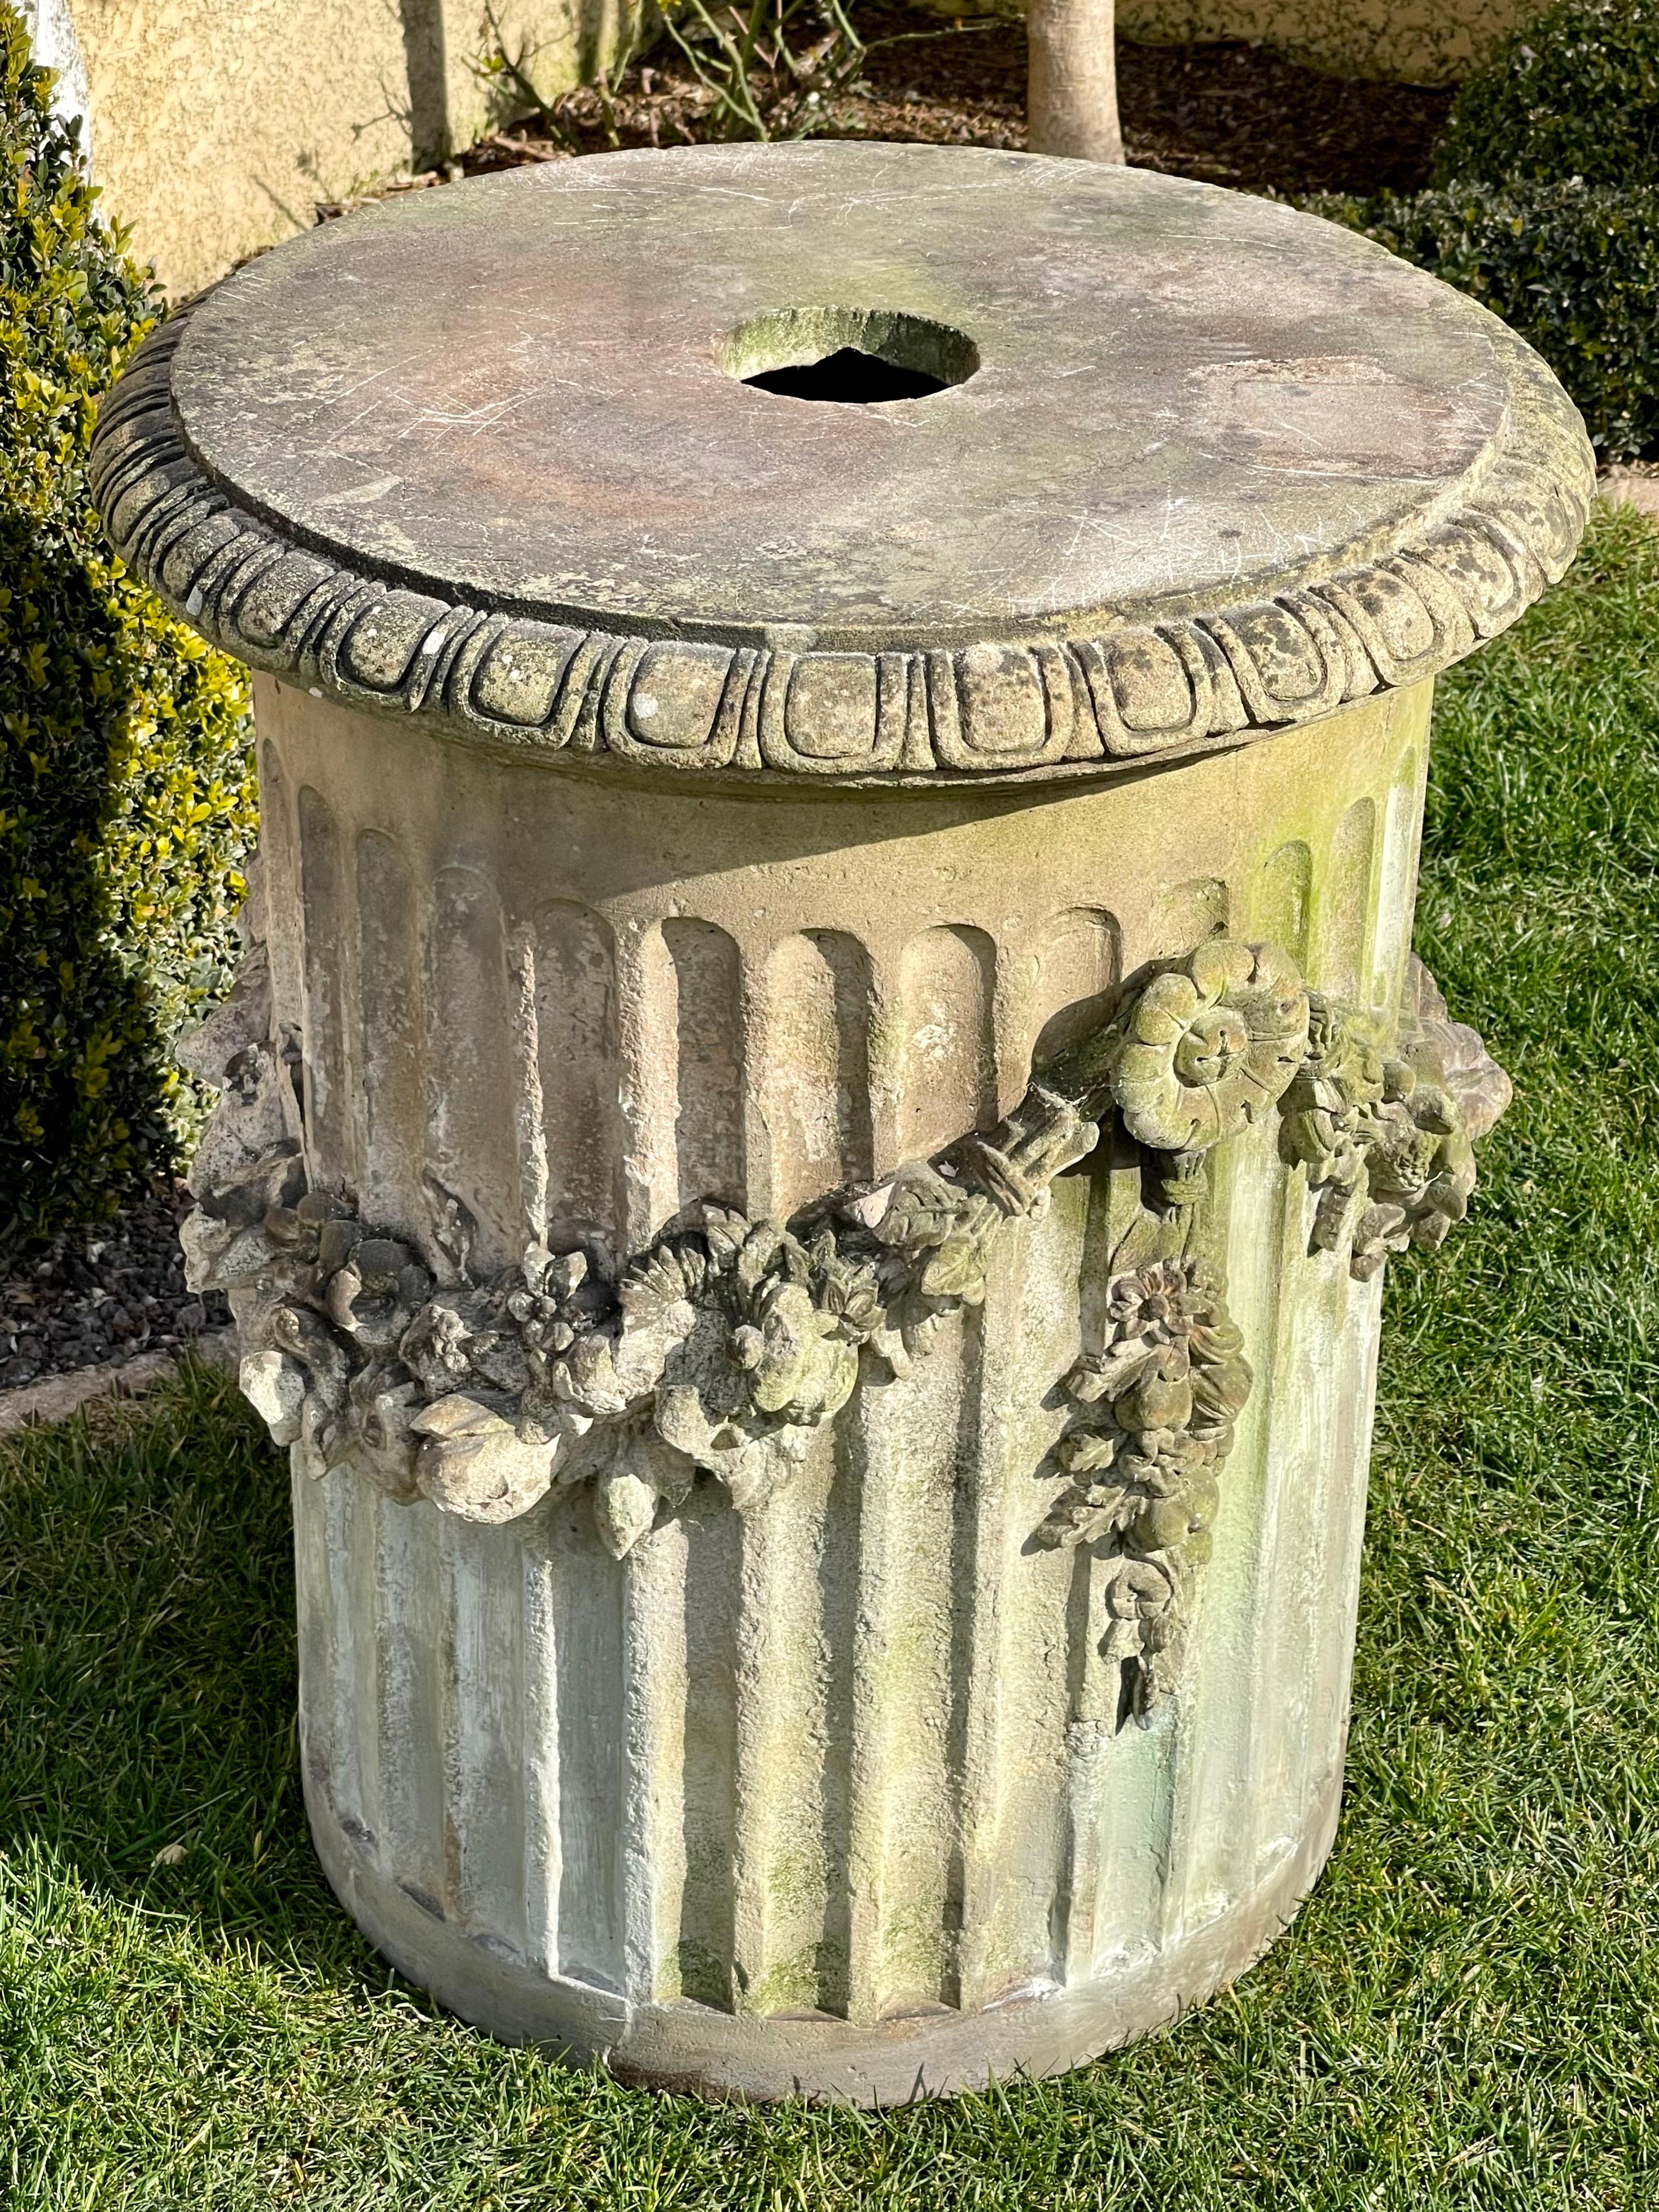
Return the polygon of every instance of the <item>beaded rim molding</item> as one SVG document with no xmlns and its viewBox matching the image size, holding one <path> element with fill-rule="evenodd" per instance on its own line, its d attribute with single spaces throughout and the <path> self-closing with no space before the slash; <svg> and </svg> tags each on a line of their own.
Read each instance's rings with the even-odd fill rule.
<svg viewBox="0 0 1659 2212">
<path fill-rule="evenodd" d="M 117 553 L 177 614 L 235 657 L 347 705 L 535 754 L 606 754 L 660 769 L 896 782 L 1093 774 L 1311 720 L 1366 696 L 1432 677 L 1513 623 L 1572 560 L 1595 491 L 1595 458 L 1572 404 L 1520 340 L 1494 323 L 1493 349 L 1511 358 L 1511 404 L 1486 474 L 1449 511 L 1410 518 L 1394 550 L 1274 597 L 1113 626 L 1097 638 L 988 641 L 946 650 L 795 651 L 579 629 L 410 589 L 289 538 L 226 494 L 188 450 L 172 402 L 170 366 L 189 323 L 180 313 L 147 339 L 103 408 L 92 447 L 91 484 Z"/>
</svg>

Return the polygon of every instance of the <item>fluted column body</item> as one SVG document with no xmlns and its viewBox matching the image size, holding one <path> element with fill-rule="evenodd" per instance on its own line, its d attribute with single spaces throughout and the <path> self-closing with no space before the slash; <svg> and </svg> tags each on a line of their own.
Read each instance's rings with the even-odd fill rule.
<svg viewBox="0 0 1659 2212">
<path fill-rule="evenodd" d="M 1101 1164 L 1060 1178 L 1046 1218 L 1010 1227 L 983 1307 L 958 1313 L 908 1380 L 865 1383 L 768 1502 L 739 1516 L 712 1478 L 621 1562 L 598 1540 L 586 1487 L 496 1528 L 389 1500 L 349 1468 L 295 1482 L 306 1795 L 328 1870 L 371 1936 L 459 2010 L 511 2033 L 614 2048 L 619 2063 L 747 2087 L 891 2094 L 1068 2060 L 1135 2032 L 1239 1970 L 1285 1918 L 1328 1850 L 1340 1782 L 1379 1304 L 1338 1254 L 1308 1255 L 1310 1194 L 1269 1121 L 1219 1155 L 1210 1232 L 1258 1378 L 1224 1480 L 1181 1694 L 1148 1728 L 1125 1723 L 1091 1553 L 1033 1547 L 1058 1479 L 1056 1384 L 1077 1357 L 1114 1216 L 1138 1202 L 1139 1174 Z M 442 1191 L 477 1218 L 483 1269 L 578 1223 L 632 1250 L 698 1197 L 773 1216 L 997 1121 L 1041 1055 L 1099 1018 L 1121 975 L 1221 930 L 1283 942 L 1315 985 L 1392 1015 L 1408 944 L 1429 706 L 1427 684 L 1242 750 L 1020 805 L 983 790 L 896 797 L 875 826 L 854 798 L 667 791 L 459 752 L 264 680 L 259 700 L 267 895 L 276 1020 L 303 1036 L 311 1182 L 357 1192 L 364 1216 L 433 1251 Z"/>
<path fill-rule="evenodd" d="M 1321 1867 L 1337 1814 L 1384 1256 L 1436 1246 L 1465 1212 L 1507 1082 L 1408 951 L 1433 677 L 1515 621 L 1571 559 L 1595 483 L 1583 427 L 1547 367 L 1492 315 L 1362 239 L 1281 206 L 1118 166 L 976 150 L 823 143 L 606 155 L 416 193 L 267 255 L 152 334 L 100 413 L 89 471 L 114 549 L 183 619 L 258 670 L 264 882 L 238 986 L 180 1054 L 222 1096 L 191 1165 L 191 1279 L 230 1294 L 246 1393 L 293 1458 L 306 1797 L 329 1877 L 372 1939 L 471 2021 L 670 2085 L 887 2099 L 1070 2064 L 1201 1999 L 1271 1942 Z"/>
</svg>

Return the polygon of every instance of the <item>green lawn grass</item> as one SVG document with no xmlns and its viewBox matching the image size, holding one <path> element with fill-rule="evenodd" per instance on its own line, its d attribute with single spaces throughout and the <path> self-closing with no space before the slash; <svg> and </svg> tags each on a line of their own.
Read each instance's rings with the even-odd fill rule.
<svg viewBox="0 0 1659 2212">
<path fill-rule="evenodd" d="M 30 2207 L 598 2207 L 1217 2208 L 1646 2207 L 1659 2197 L 1659 1595 L 1653 1489 L 1659 1469 L 1659 533 L 1628 510 L 1599 516 L 1574 575 L 1507 638 L 1443 684 L 1418 938 L 1458 1012 L 1478 1022 L 1516 1078 L 1516 1105 L 1487 1146 L 1476 1213 L 1440 1255 L 1394 1268 L 1343 1830 L 1328 1871 L 1291 1933 L 1231 1995 L 1164 2036 L 1059 2081 L 880 2115 L 670 2100 L 506 2051 L 434 2013 L 373 1957 L 334 1905 L 311 1857 L 296 1783 L 285 1479 L 251 1415 L 204 1373 L 143 1409 L 110 1410 L 0 1451 L 0 2200 Z"/>
</svg>

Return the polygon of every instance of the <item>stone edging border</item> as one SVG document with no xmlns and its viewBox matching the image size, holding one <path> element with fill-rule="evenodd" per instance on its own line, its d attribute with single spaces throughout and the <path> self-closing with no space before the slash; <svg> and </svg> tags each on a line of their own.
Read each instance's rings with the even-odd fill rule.
<svg viewBox="0 0 1659 2212">
<path fill-rule="evenodd" d="M 171 360 L 189 325 L 185 312 L 149 336 L 103 408 L 92 447 L 90 483 L 116 551 L 179 615 L 237 658 L 358 708 L 411 717 L 454 735 L 545 752 L 605 753 L 657 769 L 893 781 L 1100 769 L 1310 720 L 1360 697 L 1430 678 L 1513 623 L 1571 561 L 1595 489 L 1594 457 L 1576 410 L 1530 351 L 1498 325 L 1493 349 L 1509 357 L 1510 408 L 1493 465 L 1462 504 L 1374 560 L 1273 599 L 1112 628 L 1097 640 L 988 642 L 945 650 L 795 651 L 586 630 L 436 599 L 296 546 L 224 494 L 187 450 L 171 402 Z"/>
<path fill-rule="evenodd" d="M 1628 504 L 1644 515 L 1652 522 L 1659 526 L 1659 472 L 1640 465 L 1614 465 L 1601 471 L 1597 487 L 1600 495 L 1611 505 Z"/>
<path fill-rule="evenodd" d="M 129 1359 L 106 1361 L 46 1376 L 33 1383 L 0 1392 L 0 1439 L 10 1438 L 33 1425 L 49 1425 L 64 1421 L 89 1403 L 104 1397 L 138 1397 L 176 1376 L 185 1359 L 192 1358 L 233 1375 L 238 1365 L 235 1331 L 229 1328 L 207 1332 L 173 1350 L 159 1350 Z"/>
</svg>

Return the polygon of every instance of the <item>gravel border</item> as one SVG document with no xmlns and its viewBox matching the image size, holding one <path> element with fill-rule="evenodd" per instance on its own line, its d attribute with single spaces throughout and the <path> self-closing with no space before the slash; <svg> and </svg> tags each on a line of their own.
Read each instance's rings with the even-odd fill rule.
<svg viewBox="0 0 1659 2212">
<path fill-rule="evenodd" d="M 219 1294 L 195 1294 L 186 1285 L 178 1227 L 191 1200 L 181 1182 L 136 1196 L 112 1220 L 70 1232 L 8 1257 L 0 1281 L 0 1393 L 33 1386 L 49 1378 L 160 1352 L 175 1353 L 206 1332 L 228 1324 L 229 1311 Z"/>
</svg>

